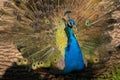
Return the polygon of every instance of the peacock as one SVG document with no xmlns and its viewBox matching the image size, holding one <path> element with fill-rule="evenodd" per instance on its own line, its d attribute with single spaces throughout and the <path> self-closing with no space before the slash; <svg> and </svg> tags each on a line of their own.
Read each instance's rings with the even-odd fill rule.
<svg viewBox="0 0 120 80">
<path fill-rule="evenodd" d="M 17 62 L 16 62 L 18 66 L 27 66 L 31 69 L 33 70 L 44 69 L 49 69 L 50 72 L 57 74 L 64 74 L 69 73 L 73 71 L 80 71 L 84 70 L 87 66 L 88 63 L 98 64 L 101 60 L 100 55 L 103 54 L 108 54 L 108 50 L 106 46 L 111 41 L 111 37 L 108 33 L 108 26 L 111 19 L 110 14 L 115 10 L 120 7 L 119 2 L 120 4 L 119 0 L 10 0 L 5 2 L 4 3 L 4 7 L 0 9 L 0 14 L 3 19 L 0 23 L 7 23 L 5 24 L 11 26 L 11 30 L 18 35 L 14 40 L 14 44 L 16 48 L 21 53 L 22 57 L 23 58 L 19 58 Z"/>
</svg>

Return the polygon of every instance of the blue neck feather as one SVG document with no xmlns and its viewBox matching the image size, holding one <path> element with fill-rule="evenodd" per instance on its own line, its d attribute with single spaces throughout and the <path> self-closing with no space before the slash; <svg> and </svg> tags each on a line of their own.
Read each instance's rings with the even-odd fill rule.
<svg viewBox="0 0 120 80">
<path fill-rule="evenodd" d="M 83 69 L 84 69 L 85 66 L 82 54 L 80 47 L 76 39 L 72 30 L 72 28 L 68 27 L 65 28 L 65 29 L 68 39 L 68 44 L 66 48 L 65 49 L 65 67 L 63 71 L 63 73 L 67 73 L 73 71 L 79 71 Z"/>
</svg>

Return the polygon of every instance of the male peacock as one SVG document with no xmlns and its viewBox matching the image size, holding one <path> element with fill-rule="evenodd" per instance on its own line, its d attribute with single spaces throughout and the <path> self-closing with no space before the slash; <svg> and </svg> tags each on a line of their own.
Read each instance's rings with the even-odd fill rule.
<svg viewBox="0 0 120 80">
<path fill-rule="evenodd" d="M 19 65 L 25 65 L 30 67 L 34 70 L 42 68 L 50 68 L 50 71 L 56 73 L 68 73 L 72 71 L 79 71 L 84 69 L 85 67 L 85 61 L 86 59 L 88 63 L 98 63 L 99 61 L 99 55 L 102 54 L 107 54 L 107 47 L 105 46 L 110 40 L 109 34 L 107 34 L 108 22 L 111 18 L 110 16 L 111 12 L 120 7 L 118 6 L 119 0 L 67 0 L 10 0 L 4 3 L 4 7 L 0 12 L 3 18 L 2 22 L 7 22 L 7 26 L 8 24 L 14 27 L 10 28 L 15 32 L 18 32 L 23 34 L 18 34 L 18 36 L 14 42 L 16 47 L 21 53 L 23 57 L 23 58 L 19 59 L 17 63 Z M 65 14 L 66 18 L 63 18 L 64 14 L 65 11 Z M 70 10 L 71 11 L 66 11 L 66 10 Z M 76 27 L 75 24 L 75 20 L 76 22 Z M 70 17 L 70 13 L 72 14 Z M 3 19 L 6 18 L 7 16 L 7 19 Z"/>
</svg>

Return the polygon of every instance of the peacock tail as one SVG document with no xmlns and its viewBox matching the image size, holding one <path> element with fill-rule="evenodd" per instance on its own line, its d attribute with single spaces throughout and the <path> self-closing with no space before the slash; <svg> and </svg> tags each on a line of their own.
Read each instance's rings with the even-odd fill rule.
<svg viewBox="0 0 120 80">
<path fill-rule="evenodd" d="M 107 29 L 109 24 L 109 20 L 111 20 L 110 14 L 115 10 L 120 7 L 119 2 L 120 4 L 119 0 L 11 0 L 4 2 L 4 8 L 1 8 L 0 13 L 2 19 L 1 24 L 2 26 L 5 23 L 10 26 L 10 30 L 11 30 L 15 33 L 20 32 L 14 41 L 14 43 L 16 47 L 19 51 L 23 57 L 24 58 L 18 59 L 17 64 L 20 65 L 29 66 L 34 70 L 42 68 L 51 68 L 64 69 L 65 65 L 64 59 L 66 54 L 65 51 L 66 46 L 67 47 L 68 43 L 68 39 L 65 31 L 65 27 L 66 27 L 63 19 L 64 13 L 67 9 L 72 11 L 71 16 L 76 22 L 76 28 L 73 27 L 73 32 L 80 47 L 84 58 L 88 63 L 99 63 L 100 61 L 100 54 L 106 54 L 108 53 L 107 48 L 105 45 L 109 43 L 111 39 L 108 33 L 107 34 Z"/>
</svg>

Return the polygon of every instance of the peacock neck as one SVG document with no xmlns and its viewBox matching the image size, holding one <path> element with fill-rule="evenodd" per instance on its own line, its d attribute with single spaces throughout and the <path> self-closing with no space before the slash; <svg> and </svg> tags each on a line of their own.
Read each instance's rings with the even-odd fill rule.
<svg viewBox="0 0 120 80">
<path fill-rule="evenodd" d="M 73 29 L 67 26 L 65 29 L 65 30 L 68 40 L 74 36 L 74 34 L 72 30 Z"/>
</svg>

